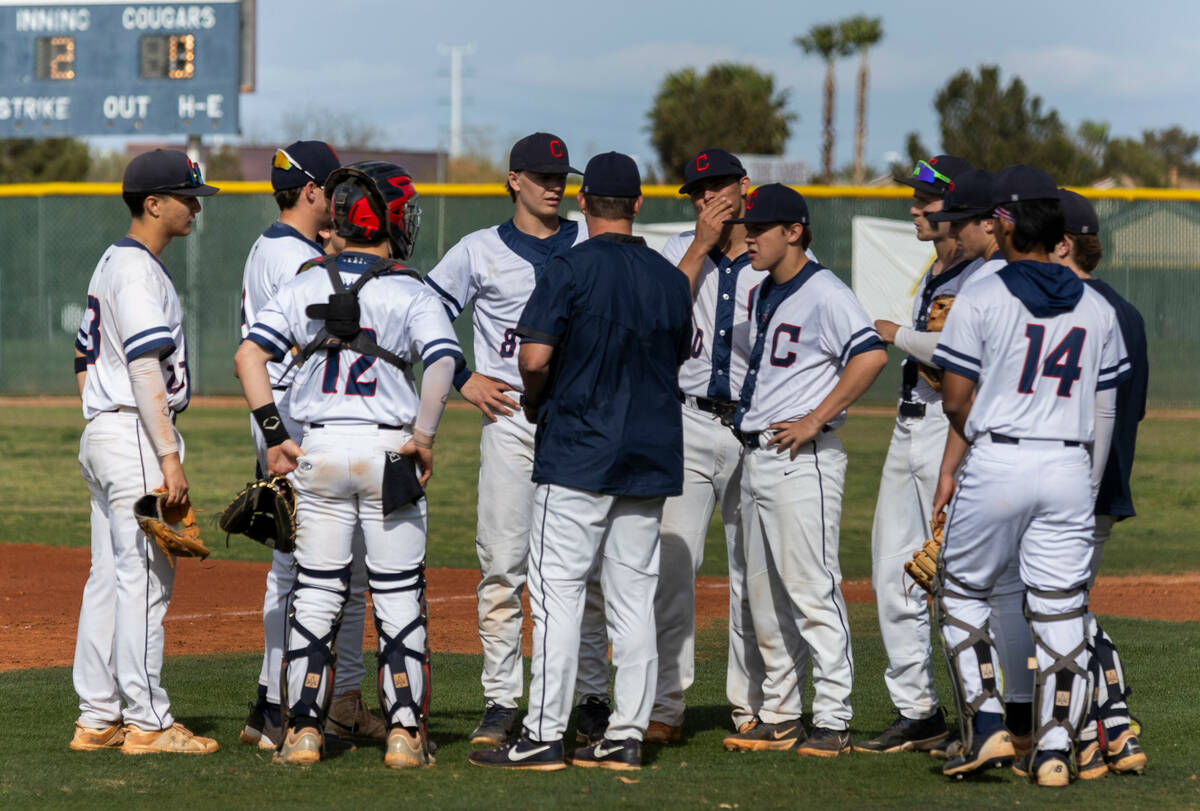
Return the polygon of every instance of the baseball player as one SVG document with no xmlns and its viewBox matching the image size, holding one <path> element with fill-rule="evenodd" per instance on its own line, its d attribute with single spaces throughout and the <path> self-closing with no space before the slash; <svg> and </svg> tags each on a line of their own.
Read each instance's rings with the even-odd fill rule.
<svg viewBox="0 0 1200 811">
<path fill-rule="evenodd" d="M 931 340 L 936 346 L 936 335 L 926 330 L 933 298 L 951 299 L 979 262 L 959 258 L 961 249 L 946 223 L 931 222 L 927 215 L 940 211 L 953 179 L 972 168 L 966 160 L 951 155 L 939 155 L 917 163 L 912 175 L 897 181 L 914 189 L 910 211 L 919 241 L 932 243 L 935 256 L 919 284 L 913 303 L 913 328 L 908 328 L 887 320 L 875 320 L 875 329 L 886 343 L 896 344 L 909 353 L 904 362 L 896 421 L 882 472 L 872 532 L 872 582 L 888 666 L 883 677 L 898 716 L 891 726 L 874 738 L 853 744 L 856 751 L 872 753 L 930 749 L 944 742 L 948 731 L 934 691 L 929 622 L 924 594 L 914 595 L 906 588 L 901 567 L 922 544 L 929 530 L 929 512 L 948 425 L 942 412 L 940 392 L 919 371 L 921 361 L 913 354 L 912 341 Z M 927 364 L 934 346 L 929 346 L 923 358 Z"/>
<path fill-rule="evenodd" d="M 1065 236 L 1051 255 L 1051 260 L 1067 267 L 1113 306 L 1131 364 L 1131 378 L 1105 393 L 1111 393 L 1111 404 L 1098 397 L 1096 442 L 1092 455 L 1092 487 L 1096 495 L 1094 548 L 1088 588 L 1093 586 L 1105 543 L 1110 537 L 1113 524 L 1134 515 L 1130 483 L 1138 423 L 1144 417 L 1148 382 L 1148 363 L 1144 321 L 1136 308 L 1105 283 L 1091 275 L 1103 257 L 1097 214 L 1089 201 L 1073 191 L 1059 189 L 1065 224 Z M 1077 775 L 1082 779 L 1104 778 L 1110 770 L 1116 773 L 1142 773 L 1148 760 L 1133 729 L 1126 701 L 1130 692 L 1116 646 L 1089 610 L 1086 616 L 1089 670 L 1095 688 L 1094 699 L 1080 732 L 1077 753 Z M 1107 449 L 1101 444 L 1108 431 L 1100 426 L 1103 421 L 1112 422 L 1111 440 Z M 1104 744 L 1099 740 L 1099 726 L 1104 728 Z"/>
<path fill-rule="evenodd" d="M 855 744 L 855 750 L 870 753 L 924 750 L 941 757 L 960 748 L 950 737 L 933 691 L 931 650 L 925 600 L 907 593 L 901 566 L 921 544 L 928 531 L 931 508 L 948 431 L 940 397 L 941 370 L 931 364 L 939 333 L 929 329 L 930 312 L 936 307 L 950 308 L 958 291 L 1006 265 L 995 241 L 992 217 L 992 174 L 965 167 L 955 171 L 952 188 L 943 180 L 945 198 L 931 203 L 923 216 L 932 227 L 946 232 L 956 245 L 952 266 L 924 278 L 914 302 L 914 330 L 881 320 L 874 323 L 882 338 L 908 351 L 899 412 L 881 482 L 873 533 L 873 583 L 879 605 L 881 633 L 890 662 L 885 678 L 899 714 L 893 725 L 875 738 Z M 1003 681 L 1007 725 L 1016 748 L 1026 752 L 1031 744 L 1033 678 L 1026 664 L 1033 652 L 1028 625 L 1023 614 L 1023 586 L 1015 559 L 997 581 L 988 599 L 992 611 L 990 626 L 1005 677 Z M 936 162 L 944 167 L 950 158 L 942 155 Z M 899 529 L 906 527 L 911 536 L 905 541 Z M 904 541 L 903 552 L 888 553 Z M 913 195 L 926 193 L 916 186 Z"/>
<path fill-rule="evenodd" d="M 989 592 L 1015 556 L 1019 561 L 1036 653 L 1034 748 L 1027 768 L 1042 786 L 1066 786 L 1070 775 L 1069 749 L 1082 721 L 1088 687 L 1084 619 L 1094 531 L 1088 448 L 1095 435 L 1096 392 L 1114 387 L 1129 377 L 1129 362 L 1112 307 L 1065 268 L 1047 262 L 1063 235 L 1063 218 L 1056 185 L 1043 171 L 1016 165 L 997 174 L 993 190 L 996 241 L 1009 265 L 961 290 L 947 321 L 933 360 L 944 370 L 944 407 L 955 433 L 972 446 L 956 481 L 945 474 L 959 467 L 949 442 L 934 502 L 935 515 L 949 504 L 940 569 L 939 622 L 958 704 L 963 749 L 942 768 L 947 776 L 961 776 L 1009 762 L 1014 755 L 1009 731 L 1004 728 L 994 663 L 998 660 L 989 633 Z"/>
<path fill-rule="evenodd" d="M 808 207 L 800 194 L 782 184 L 769 184 L 748 195 L 745 216 L 731 221 L 745 224 L 751 265 L 771 275 L 754 293 L 750 359 L 734 418 L 735 434 L 746 448 L 742 474 L 741 516 L 745 541 L 747 586 L 754 630 L 766 669 L 761 710 L 743 730 L 724 739 L 726 750 L 796 749 L 803 755 L 834 757 L 849 751 L 850 696 L 853 670 L 847 611 L 841 591 L 837 540 L 847 457 L 834 431 L 844 423 L 846 409 L 868 388 L 887 362 L 884 346 L 852 292 L 829 271 L 804 255 L 811 240 Z M 810 655 L 813 663 L 813 732 L 806 736 L 801 719 L 805 673 Z"/>
<path fill-rule="evenodd" d="M 328 175 L 341 164 L 331 146 L 321 141 L 298 141 L 276 151 L 272 164 L 271 183 L 281 215 L 254 243 L 245 264 L 242 292 L 242 339 L 246 338 L 260 311 L 284 283 L 293 278 L 302 264 L 324 254 L 319 234 L 331 221 L 323 185 Z M 267 577 L 263 608 L 264 655 L 259 677 L 257 701 L 252 705 L 240 737 L 243 743 L 274 750 L 282 741 L 279 680 L 287 623 L 288 598 L 295 583 L 296 565 L 293 555 L 275 550 Z M 356 531 L 352 582 L 337 643 L 337 664 L 334 696 L 326 722 L 328 732 L 384 740 L 387 727 L 367 710 L 361 696 L 363 623 L 365 618 L 366 569 L 362 558 L 362 534 Z M 268 364 L 274 399 L 289 435 L 300 439 L 303 429 L 290 417 L 288 391 L 294 373 L 286 362 Z M 267 470 L 265 441 L 254 419 L 250 419 L 260 475 Z"/>
<path fill-rule="evenodd" d="M 464 398 L 482 411 L 476 548 L 482 576 L 477 590 L 479 631 L 484 657 L 481 678 L 485 703 L 482 719 L 470 738 L 476 746 L 498 746 L 508 741 L 515 729 L 524 685 L 521 650 L 522 594 L 526 580 L 533 498 L 534 428 L 520 416 L 518 405 L 507 393 L 523 391 L 517 364 L 517 321 L 549 258 L 587 239 L 586 227 L 558 216 L 568 173 L 574 173 L 565 143 L 554 134 L 537 132 L 518 140 L 511 149 L 506 187 L 514 205 L 513 218 L 499 225 L 470 233 L 450 249 L 425 280 L 441 296 L 453 320 L 474 301 L 473 319 L 475 371 L 461 369 L 454 380 Z M 577 729 L 582 743 L 602 734 L 609 715 L 607 645 L 598 583 L 591 585 L 580 650 Z"/>
<path fill-rule="evenodd" d="M 680 368 L 679 386 L 684 395 L 684 492 L 665 501 L 661 531 L 659 579 L 655 599 L 658 659 L 657 691 L 645 741 L 664 744 L 680 741 L 684 712 L 684 693 L 694 680 L 695 580 L 702 562 L 708 528 L 716 503 L 721 505 L 729 565 L 730 615 L 726 687 L 735 729 L 751 721 L 760 705 L 763 668 L 749 616 L 739 509 L 742 447 L 728 430 L 745 373 L 749 354 L 749 299 L 767 273 L 751 268 L 745 245 L 745 226 L 725 224 L 728 219 L 742 216 L 750 182 L 739 159 L 723 149 L 703 149 L 686 164 L 680 193 L 688 195 L 698 215 L 695 228 L 673 236 L 662 249 L 663 256 L 686 273 L 693 289 L 693 338 L 689 355 Z"/>
<path fill-rule="evenodd" d="M 399 263 L 411 255 L 420 215 L 409 173 L 394 164 L 369 160 L 335 170 L 326 183 L 337 234 L 347 241 L 347 249 L 283 285 L 262 311 L 234 359 L 247 401 L 268 445 L 268 473 L 292 473 L 297 497 L 297 573 L 284 664 L 284 683 L 288 713 L 285 740 L 276 757 L 284 763 L 303 764 L 319 761 L 323 742 L 321 727 L 331 693 L 331 640 L 338 635 L 337 619 L 350 586 L 353 531 L 360 525 L 366 545 L 366 562 L 379 640 L 379 691 L 388 726 L 385 764 L 396 769 L 434 764 L 424 725 L 430 689 L 424 596 L 426 506 L 422 489 L 432 473 L 434 436 L 461 352 L 439 299 L 423 284 L 418 274 Z M 284 360 L 293 346 L 299 347 L 290 405 L 293 418 L 305 426 L 302 447 L 288 436 L 271 393 L 267 362 Z M 412 368 L 418 360 L 424 368 L 421 394 L 414 388 Z"/>
<path fill-rule="evenodd" d="M 214 739 L 197 736 L 173 718 L 169 699 L 160 682 L 163 656 L 163 621 L 172 592 L 175 572 L 173 561 L 138 529 L 132 505 L 142 495 L 161 486 L 168 492 L 167 504 L 185 504 L 189 487 L 183 467 L 184 445 L 173 418 L 187 407 L 191 391 L 180 300 L 160 257 L 173 238 L 188 235 L 201 206 L 198 197 L 215 194 L 217 189 L 204 183 L 198 166 L 177 150 L 155 150 L 135 157 L 125 169 L 121 194 L 132 216 L 128 234 L 105 251 L 89 281 L 86 310 L 75 345 L 75 370 L 86 425 L 80 441 L 79 462 L 90 492 L 92 563 L 82 598 L 73 673 L 80 711 L 70 749 L 86 751 L 119 748 L 125 753 L 213 753 L 220 747 Z"/>
<path fill-rule="evenodd" d="M 517 326 L 526 418 L 538 422 L 533 479 L 536 483 L 529 569 L 530 602 L 534 621 L 530 699 L 521 739 L 506 746 L 472 752 L 469 762 L 482 766 L 550 771 L 564 768 L 562 738 L 571 704 L 587 582 L 599 562 L 615 668 L 614 710 L 599 742 L 573 751 L 569 762 L 582 767 L 640 769 L 641 742 L 649 720 L 657 670 L 652 610 L 659 569 L 659 526 L 664 498 L 681 492 L 683 447 L 677 376 L 679 365 L 689 353 L 691 298 L 685 276 L 630 232 L 641 201 L 639 172 L 631 157 L 612 152 L 593 157 L 585 170 L 579 202 L 592 238 L 547 263 Z"/>
</svg>

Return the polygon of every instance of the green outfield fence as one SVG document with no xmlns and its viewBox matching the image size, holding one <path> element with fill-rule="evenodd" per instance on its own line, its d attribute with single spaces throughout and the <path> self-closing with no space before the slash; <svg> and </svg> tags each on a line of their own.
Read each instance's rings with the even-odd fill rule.
<svg viewBox="0 0 1200 811">
<path fill-rule="evenodd" d="M 0 187 L 0 395 L 74 394 L 71 347 L 79 325 L 89 277 L 100 254 L 127 230 L 128 218 L 116 184 L 33 184 Z M 1195 315 L 1200 294 L 1200 193 L 1169 190 L 1081 190 L 1098 208 L 1107 255 L 1099 274 L 1140 309 L 1147 324 L 1151 367 L 1150 399 L 1154 407 L 1200 407 L 1200 378 L 1194 360 L 1200 356 L 1200 319 Z M 213 183 L 223 192 L 206 200 L 193 236 L 173 241 L 163 258 L 183 301 L 195 392 L 204 396 L 240 393 L 232 372 L 232 356 L 239 338 L 240 288 L 244 259 L 253 240 L 278 214 L 266 183 Z M 498 185 L 419 185 L 424 213 L 413 265 L 425 272 L 464 234 L 511 217 L 511 204 Z M 908 196 L 903 188 L 800 187 L 810 202 L 816 255 L 849 283 L 852 216 L 861 215 L 908 219 Z M 690 204 L 671 187 L 648 188 L 639 220 L 646 223 L 689 220 L 693 215 Z M 893 398 L 898 376 L 894 369 L 886 371 L 868 398 L 882 403 Z M 455 325 L 469 354 L 469 315 Z"/>
</svg>

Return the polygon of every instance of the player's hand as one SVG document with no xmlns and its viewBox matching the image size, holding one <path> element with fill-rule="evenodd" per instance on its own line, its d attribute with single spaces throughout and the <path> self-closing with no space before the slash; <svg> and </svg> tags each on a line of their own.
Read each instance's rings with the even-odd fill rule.
<svg viewBox="0 0 1200 811">
<path fill-rule="evenodd" d="M 874 328 L 884 342 L 893 345 L 900 325 L 894 322 L 887 320 L 879 319 L 874 321 Z"/>
<path fill-rule="evenodd" d="M 698 216 L 695 232 L 694 243 L 702 247 L 707 251 L 718 244 L 727 221 L 735 216 L 735 211 L 729 200 L 723 197 L 717 197 L 704 205 Z"/>
<path fill-rule="evenodd" d="M 498 414 L 510 417 L 520 405 L 503 392 L 515 390 L 513 386 L 505 382 L 474 372 L 460 390 L 460 394 L 469 402 L 477 407 L 490 422 L 495 422 Z"/>
<path fill-rule="evenodd" d="M 954 494 L 957 485 L 953 475 L 941 473 L 935 491 L 932 512 L 933 521 L 940 522 L 945 520 L 945 510 Z"/>
<path fill-rule="evenodd" d="M 432 476 L 433 468 L 433 453 L 432 448 L 425 448 L 417 445 L 411 438 L 399 449 L 400 454 L 413 457 L 420 471 L 419 483 L 423 488 Z"/>
<path fill-rule="evenodd" d="M 268 448 L 267 453 L 268 469 L 267 473 L 272 476 L 285 475 L 295 470 L 297 466 L 297 459 L 306 454 L 294 440 L 288 439 L 279 445 Z"/>
<path fill-rule="evenodd" d="M 167 506 L 179 505 L 185 502 L 189 488 L 189 484 L 185 475 L 178 453 L 172 453 L 160 458 L 160 465 L 163 478 L 162 487 L 167 490 Z"/>
<path fill-rule="evenodd" d="M 790 459 L 794 459 L 804 444 L 813 440 L 823 430 L 823 425 L 810 417 L 806 417 L 798 421 L 775 423 L 769 428 L 778 432 L 766 443 L 768 448 L 774 446 L 777 453 L 782 453 L 786 450 L 790 450 Z"/>
</svg>

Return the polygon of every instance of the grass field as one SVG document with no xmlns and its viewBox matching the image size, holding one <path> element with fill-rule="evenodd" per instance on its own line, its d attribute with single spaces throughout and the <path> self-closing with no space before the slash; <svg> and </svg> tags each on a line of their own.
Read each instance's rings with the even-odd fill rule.
<svg viewBox="0 0 1200 811">
<path fill-rule="evenodd" d="M 77 452 L 83 420 L 77 407 L 55 406 L 32 409 L 0 407 L 0 491 L 6 495 L 0 505 L 0 542 L 32 542 L 85 547 L 89 542 L 87 489 L 78 473 Z M 1105 553 L 1105 570 L 1110 573 L 1200 571 L 1200 544 L 1195 543 L 1192 518 L 1200 500 L 1200 457 L 1195 452 L 1199 420 L 1159 419 L 1142 423 L 1133 485 L 1139 517 L 1118 525 Z M 430 508 L 428 562 L 431 567 L 477 567 L 474 543 L 480 416 L 472 408 L 448 410 L 438 436 L 434 475 L 429 492 Z M 188 448 L 185 464 L 195 502 L 210 523 L 235 493 L 253 475 L 254 461 L 246 412 L 239 409 L 192 408 L 179 417 L 179 426 Z M 839 434 L 849 454 L 841 537 L 841 561 L 844 575 L 851 580 L 870 575 L 870 532 L 879 477 L 893 422 L 891 417 L 852 415 Z M 267 549 L 237 537 L 227 550 L 214 527 L 205 533 L 217 559 L 268 560 Z M 714 520 L 702 574 L 725 575 L 724 543 Z"/>
<path fill-rule="evenodd" d="M 272 765 L 269 756 L 236 742 L 260 659 L 259 654 L 169 657 L 163 677 L 181 721 L 221 742 L 223 751 L 207 758 L 125 757 L 116 752 L 74 753 L 67 749 L 76 703 L 68 668 L 0 673 L 0 698 L 10 733 L 0 736 L 0 806 L 159 808 L 172 802 L 216 807 L 417 806 L 435 808 L 611 807 L 656 808 L 691 806 L 741 809 L 814 805 L 828 808 L 1057 806 L 1083 808 L 1200 807 L 1199 763 L 1192 735 L 1200 718 L 1194 697 L 1200 680 L 1200 624 L 1109 618 L 1104 623 L 1127 659 L 1135 712 L 1143 719 L 1150 769 L 1142 778 L 1112 778 L 1049 794 L 1000 771 L 966 784 L 942 779 L 938 763 L 923 755 L 851 756 L 828 762 L 782 753 L 730 755 L 719 746 L 729 722 L 723 691 L 725 636 L 720 628 L 700 632 L 696 683 L 688 694 L 687 745 L 646 752 L 647 768 L 624 783 L 610 772 L 576 769 L 554 774 L 495 773 L 467 765 L 468 740 L 480 703 L 478 656 L 435 654 L 431 731 L 440 748 L 438 767 L 416 773 L 386 770 L 379 750 L 367 747 L 307 769 Z M 76 408 L 0 408 L 0 541 L 87 545 L 87 496 L 75 459 L 82 421 Z M 1200 570 L 1200 545 L 1195 544 L 1192 520 L 1200 491 L 1194 421 L 1164 419 L 1144 423 L 1134 484 L 1140 517 L 1118 527 L 1104 559 L 1107 573 Z M 429 563 L 433 566 L 475 567 L 473 543 L 479 421 L 474 411 L 448 412 L 439 439 L 431 502 Z M 197 504 L 213 517 L 253 471 L 246 416 L 240 409 L 197 409 L 184 414 L 179 422 L 188 444 L 187 468 Z M 869 532 L 877 484 L 891 418 L 857 415 L 840 432 L 850 454 L 842 538 L 842 563 L 849 579 L 869 576 Z M 856 664 L 854 736 L 876 732 L 892 720 L 881 675 L 885 664 L 873 605 L 850 606 Z M 265 549 L 238 538 L 227 551 L 214 529 L 208 533 L 215 558 L 266 560 Z M 704 573 L 723 574 L 723 543 L 712 533 Z M 939 693 L 948 694 L 939 666 Z"/>
<path fill-rule="evenodd" d="M 272 765 L 269 755 L 237 742 L 249 689 L 259 669 L 259 654 L 169 658 L 163 677 L 181 722 L 220 741 L 223 751 L 208 757 L 124 756 L 116 752 L 76 753 L 66 749 L 75 715 L 75 698 L 67 668 L 0 673 L 0 691 L 10 732 L 0 737 L 0 805 L 10 807 L 164 808 L 176 803 L 206 807 L 302 807 L 541 808 L 777 808 L 954 807 L 1182 808 L 1200 805 L 1195 748 L 1195 685 L 1200 682 L 1200 624 L 1173 625 L 1159 622 L 1110 619 L 1106 624 L 1131 663 L 1135 710 L 1143 720 L 1150 765 L 1146 775 L 1077 783 L 1065 791 L 1040 790 L 1004 771 L 960 784 L 941 777 L 938 762 L 918 752 L 884 756 L 850 755 L 831 761 L 798 757 L 793 752 L 730 754 L 720 747 L 729 722 L 723 694 L 724 635 L 717 630 L 700 634 L 696 685 L 690 690 L 685 745 L 645 751 L 647 766 L 627 784 L 608 771 L 573 769 L 553 774 L 497 772 L 467 765 L 467 737 L 477 720 L 479 656 L 435 654 L 431 732 L 439 747 L 437 767 L 419 772 L 386 770 L 380 750 L 368 746 L 309 768 Z M 872 606 L 851 606 L 856 670 L 854 735 L 875 732 L 891 721 L 882 681 L 883 655 Z M 939 693 L 947 694 L 939 668 Z"/>
</svg>

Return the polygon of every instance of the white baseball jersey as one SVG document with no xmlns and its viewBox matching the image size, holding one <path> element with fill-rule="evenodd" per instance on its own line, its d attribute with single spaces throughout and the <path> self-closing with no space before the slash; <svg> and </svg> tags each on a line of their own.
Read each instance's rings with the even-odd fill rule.
<svg viewBox="0 0 1200 811">
<path fill-rule="evenodd" d="M 1090 442 L 1094 432 L 1095 391 L 1114 387 L 1131 375 L 1131 366 L 1113 309 L 1103 297 L 1077 279 L 1070 270 L 1056 265 L 1025 261 L 1013 263 L 963 289 L 952 308 L 933 359 L 940 367 L 977 382 L 977 394 L 966 424 L 966 436 L 970 441 L 986 431 L 1010 437 Z"/>
<path fill-rule="evenodd" d="M 584 224 L 561 219 L 559 231 L 550 237 L 538 239 L 519 231 L 511 221 L 468 234 L 450 249 L 426 277 L 428 285 L 440 295 L 451 318 L 455 320 L 471 302 L 475 303 L 473 318 L 475 370 L 481 374 L 504 381 L 519 391 L 524 391 L 517 363 L 518 338 L 515 333 L 518 321 L 542 268 L 550 257 L 589 238 Z"/>
<path fill-rule="evenodd" d="M 985 265 L 985 260 L 981 258 L 947 268 L 935 276 L 928 271 L 923 275 L 913 300 L 912 326 L 918 331 L 926 331 L 928 314 L 933 299 L 945 296 L 956 297 L 959 290 Z M 901 399 L 908 402 L 929 403 L 940 402 L 942 396 L 917 371 L 918 360 L 910 356 L 905 361 L 902 378 Z"/>
<path fill-rule="evenodd" d="M 291 415 L 298 423 L 365 423 L 412 426 L 420 405 L 411 370 L 402 371 L 385 360 L 344 349 L 335 353 L 317 350 L 296 372 L 291 388 Z M 461 350 L 440 299 L 419 280 L 398 271 L 385 271 L 360 289 L 361 327 L 380 345 L 411 365 L 419 361 L 426 366 L 446 354 L 461 359 Z M 317 334 L 325 322 L 308 317 L 306 306 L 326 303 L 333 289 L 325 268 L 315 268 L 286 283 L 262 310 L 247 337 L 281 361 L 293 346 L 304 348 Z M 337 265 L 344 283 L 350 288 L 358 275 L 376 261 L 375 256 L 349 251 L 338 256 Z"/>
<path fill-rule="evenodd" d="M 707 398 L 733 400 L 739 397 L 750 351 L 750 319 L 752 294 L 768 275 L 766 271 L 756 271 L 750 266 L 748 253 L 732 260 L 715 248 L 706 256 L 694 288 L 693 337 L 690 356 L 681 367 L 679 374 L 680 387 L 684 394 Z M 695 230 L 689 230 L 671 237 L 661 251 L 664 258 L 677 266 L 694 240 Z"/>
<path fill-rule="evenodd" d="M 296 275 L 298 269 L 304 262 L 324 256 L 323 248 L 289 225 L 275 221 L 254 243 L 247 258 L 244 269 L 242 293 L 241 328 L 242 338 L 246 338 L 259 313 L 276 293 L 282 285 Z M 282 376 L 287 364 L 273 362 L 267 365 L 272 387 L 285 387 L 291 382 Z"/>
<path fill-rule="evenodd" d="M 747 374 L 734 422 L 742 432 L 762 431 L 777 422 L 799 420 L 814 410 L 835 387 L 846 364 L 857 354 L 885 347 L 853 292 L 826 268 L 810 261 L 790 280 L 779 286 L 767 278 L 753 296 L 752 347 Z M 831 429 L 839 428 L 846 418 L 844 411 L 828 424 Z"/>
<path fill-rule="evenodd" d="M 174 412 L 184 411 L 190 399 L 190 383 L 180 301 L 167 271 L 157 257 L 135 239 L 125 237 L 107 249 L 95 269 L 88 288 L 87 305 L 75 345 L 87 357 L 88 371 L 82 397 L 84 418 L 90 420 L 101 413 L 123 407 L 136 408 L 128 370 L 129 362 L 152 351 L 160 359 L 169 407 Z"/>
</svg>

